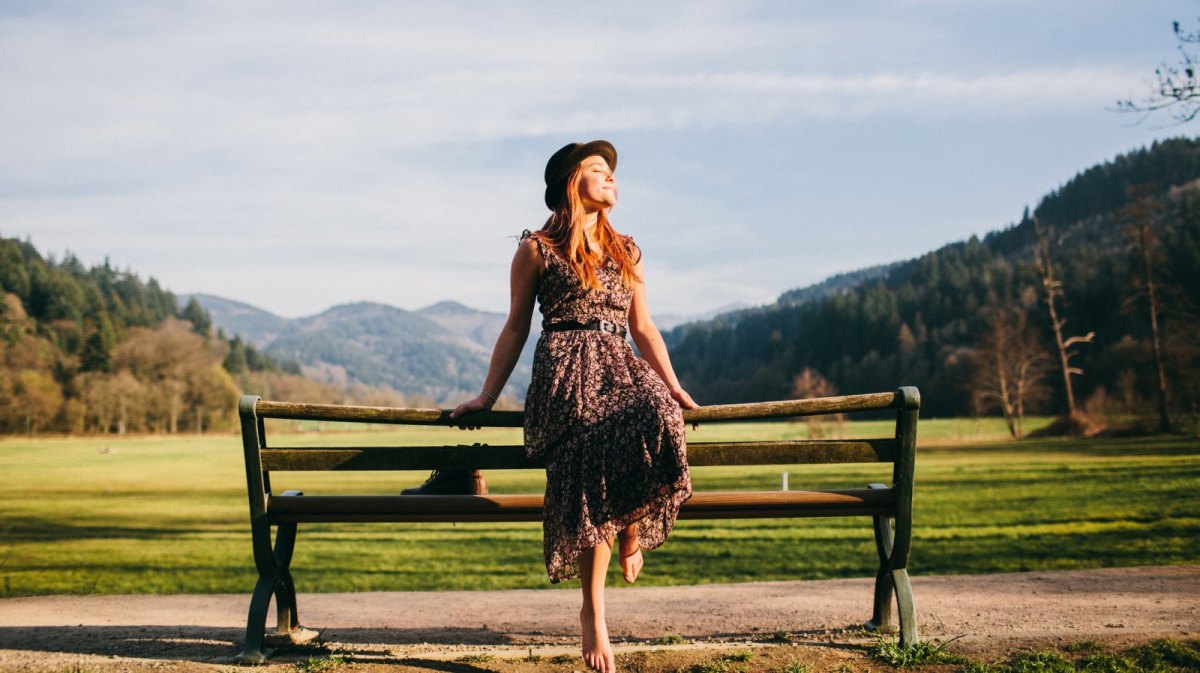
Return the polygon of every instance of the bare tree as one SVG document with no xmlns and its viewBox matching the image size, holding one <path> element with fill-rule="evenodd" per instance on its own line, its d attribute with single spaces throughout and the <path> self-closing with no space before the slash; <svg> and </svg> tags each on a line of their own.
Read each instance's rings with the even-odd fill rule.
<svg viewBox="0 0 1200 673">
<path fill-rule="evenodd" d="M 1032 215 L 1032 221 L 1038 242 L 1035 252 L 1037 268 L 1041 276 L 1045 301 L 1055 339 L 1063 381 L 1067 409 L 1066 417 L 1075 416 L 1076 407 L 1071 379 L 1071 375 L 1081 375 L 1083 370 L 1070 366 L 1070 360 L 1076 353 L 1069 349 L 1078 343 L 1090 343 L 1094 338 L 1094 332 L 1090 332 L 1086 335 L 1064 338 L 1062 329 L 1066 320 L 1058 316 L 1056 299 L 1063 295 L 1061 281 L 1056 280 L 1051 259 L 1049 242 L 1036 215 Z"/>
<path fill-rule="evenodd" d="M 989 318 L 988 327 L 975 353 L 975 373 L 972 381 L 973 403 L 977 412 L 987 412 L 999 406 L 1011 435 L 1018 439 L 1023 437 L 1023 421 L 1028 405 L 1045 399 L 1048 391 L 1043 382 L 1051 361 L 1034 329 L 1029 325 L 1027 315 L 1023 310 L 1006 307 L 996 309 Z"/>
<path fill-rule="evenodd" d="M 1179 59 L 1177 63 L 1171 64 L 1164 62 L 1155 71 L 1156 81 L 1150 94 L 1140 101 L 1129 99 L 1116 101 L 1116 110 L 1120 112 L 1141 114 L 1143 120 L 1155 111 L 1173 108 L 1173 116 L 1179 124 L 1190 122 L 1200 113 L 1200 82 L 1197 78 L 1197 71 L 1200 59 L 1189 51 L 1188 46 L 1200 42 L 1200 32 L 1186 32 L 1177 20 L 1173 25 L 1173 31 L 1176 37 Z"/>
<path fill-rule="evenodd" d="M 1160 333 L 1158 293 L 1154 275 L 1157 234 L 1153 227 L 1156 211 L 1161 210 L 1161 205 L 1151 200 L 1154 185 L 1140 185 L 1128 189 L 1134 201 L 1118 214 L 1127 221 L 1126 233 L 1134 250 L 1139 268 L 1133 283 L 1134 299 L 1144 301 L 1151 330 L 1152 347 L 1157 379 L 1157 400 L 1160 432 L 1166 433 L 1171 431 L 1167 399 L 1167 384 L 1165 374 L 1162 341 Z"/>
<path fill-rule="evenodd" d="M 793 378 L 793 398 L 800 399 L 828 397 L 837 395 L 837 389 L 829 380 L 814 369 L 806 367 L 802 372 Z M 824 416 L 808 416 L 805 421 L 810 437 L 817 438 L 824 436 Z M 845 419 L 844 414 L 836 414 L 832 416 L 840 435 Z"/>
</svg>

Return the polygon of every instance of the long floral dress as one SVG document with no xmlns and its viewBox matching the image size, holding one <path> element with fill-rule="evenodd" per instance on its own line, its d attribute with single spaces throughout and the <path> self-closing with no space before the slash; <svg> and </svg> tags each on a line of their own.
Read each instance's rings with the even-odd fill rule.
<svg viewBox="0 0 1200 673">
<path fill-rule="evenodd" d="M 662 380 L 622 337 L 597 330 L 543 331 L 536 347 L 531 380 L 526 399 L 524 428 L 526 451 L 530 457 L 545 457 L 547 476 L 544 513 L 544 553 L 548 574 L 553 583 L 579 577 L 578 556 L 583 550 L 605 542 L 633 523 L 639 524 L 639 543 L 644 550 L 660 547 L 672 529 L 681 504 L 691 496 L 683 414 Z M 626 324 L 633 291 L 622 284 L 617 265 L 609 259 L 597 273 L 604 290 L 585 288 L 553 247 L 537 242 L 545 263 L 537 294 L 544 325 L 568 321 L 584 323 L 605 319 L 620 325 Z M 641 254 L 629 238 L 635 260 Z"/>
</svg>

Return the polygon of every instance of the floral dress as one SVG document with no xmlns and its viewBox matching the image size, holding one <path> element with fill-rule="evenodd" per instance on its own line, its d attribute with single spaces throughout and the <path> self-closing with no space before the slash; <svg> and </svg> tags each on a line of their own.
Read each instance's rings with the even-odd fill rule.
<svg viewBox="0 0 1200 673">
<path fill-rule="evenodd" d="M 545 459 L 547 475 L 544 512 L 544 553 L 549 578 L 555 582 L 579 577 L 578 557 L 581 551 L 614 538 L 617 532 L 637 522 L 640 547 L 653 550 L 662 544 L 672 529 L 681 504 L 692 495 L 681 409 L 658 374 L 618 335 L 596 330 L 543 331 L 536 347 L 531 380 L 525 403 L 524 435 L 527 455 Z M 544 325 L 566 322 L 587 323 L 602 319 L 626 325 L 633 291 L 623 285 L 617 265 L 610 259 L 596 272 L 604 290 L 586 289 L 554 248 L 537 240 L 544 263 L 537 295 Z M 628 238 L 635 260 L 641 253 Z"/>
</svg>

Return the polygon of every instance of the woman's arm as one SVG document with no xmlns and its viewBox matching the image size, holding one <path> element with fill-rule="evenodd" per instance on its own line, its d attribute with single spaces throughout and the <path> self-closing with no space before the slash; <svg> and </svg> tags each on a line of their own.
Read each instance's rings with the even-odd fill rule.
<svg viewBox="0 0 1200 673">
<path fill-rule="evenodd" d="M 672 397 L 686 410 L 699 407 L 680 385 L 671 365 L 665 344 L 659 331 L 653 321 L 648 308 L 644 282 L 637 282 L 634 286 L 629 318 L 631 335 L 641 354 L 667 386 Z M 645 278 L 642 262 L 638 260 L 636 267 L 638 278 Z"/>
<path fill-rule="evenodd" d="M 482 390 L 494 397 L 498 397 L 514 368 L 529 334 L 543 260 L 536 242 L 532 239 L 528 239 L 520 245 L 513 259 L 510 275 L 510 311 L 506 322 L 496 342 Z M 452 419 L 467 413 L 491 409 L 495 402 L 493 398 L 481 392 L 478 396 L 461 404 L 449 415 Z"/>
</svg>

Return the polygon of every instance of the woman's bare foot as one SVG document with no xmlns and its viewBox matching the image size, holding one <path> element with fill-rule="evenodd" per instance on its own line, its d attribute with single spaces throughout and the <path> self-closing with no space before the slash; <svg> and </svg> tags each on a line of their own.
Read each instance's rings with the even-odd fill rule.
<svg viewBox="0 0 1200 673">
<path fill-rule="evenodd" d="M 616 669 L 614 657 L 608 636 L 606 622 L 603 615 L 596 615 L 585 607 L 580 614 L 582 630 L 582 652 L 583 658 L 588 667 L 600 673 L 615 673 Z"/>
<path fill-rule="evenodd" d="M 618 533 L 619 545 L 619 561 L 625 581 L 631 584 L 635 582 L 643 565 L 643 558 L 639 544 L 636 528 L 630 527 Z"/>
</svg>

